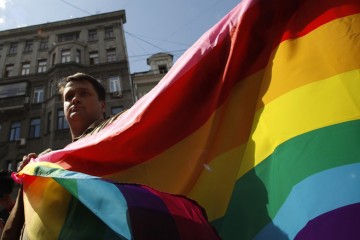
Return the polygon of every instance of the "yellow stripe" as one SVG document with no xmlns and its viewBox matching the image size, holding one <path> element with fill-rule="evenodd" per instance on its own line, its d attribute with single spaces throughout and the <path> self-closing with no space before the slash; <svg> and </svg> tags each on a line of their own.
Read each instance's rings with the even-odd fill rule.
<svg viewBox="0 0 360 240">
<path fill-rule="evenodd" d="M 271 58 L 270 64 L 266 67 L 263 86 L 259 96 L 263 96 L 258 108 L 260 108 L 279 96 L 291 90 L 309 83 L 330 77 L 345 72 L 360 68 L 360 13 L 346 17 L 337 19 L 322 26 L 316 29 L 310 33 L 300 38 L 286 41 L 281 44 L 274 52 Z"/>
<path fill-rule="evenodd" d="M 27 181 L 24 182 L 24 187 L 26 194 L 24 194 L 24 204 L 26 228 L 29 238 L 30 239 L 37 239 L 41 240 L 50 239 L 57 239 L 61 230 L 67 215 L 67 211 L 70 199 L 70 194 L 51 178 L 34 177 L 28 176 L 28 180 L 31 179 L 29 186 L 27 186 Z"/>
<path fill-rule="evenodd" d="M 273 152 L 278 145 L 294 137 L 312 130 L 331 125 L 360 118 L 360 96 L 359 92 L 360 86 L 360 70 L 353 70 L 327 79 L 303 86 L 287 93 L 269 103 L 262 109 L 258 111 L 255 120 L 255 126 L 253 131 L 252 138 L 248 143 L 239 173 L 238 178 L 262 161 Z"/>
<path fill-rule="evenodd" d="M 203 171 L 197 182 L 188 196 L 189 197 L 196 200 L 200 205 L 206 209 L 208 219 L 211 221 L 221 217 L 225 214 L 232 193 L 242 156 L 245 150 L 245 145 L 241 145 L 230 150 L 224 153 L 215 158 L 207 167 L 207 171 Z"/>
</svg>

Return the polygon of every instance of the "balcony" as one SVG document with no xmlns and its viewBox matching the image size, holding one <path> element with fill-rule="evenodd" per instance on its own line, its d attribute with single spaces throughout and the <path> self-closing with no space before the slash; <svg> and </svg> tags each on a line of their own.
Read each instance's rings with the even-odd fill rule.
<svg viewBox="0 0 360 240">
<path fill-rule="evenodd" d="M 0 113 L 11 111 L 23 111 L 27 109 L 29 105 L 29 97 L 25 95 L 21 96 L 5 98 L 0 98 Z"/>
</svg>

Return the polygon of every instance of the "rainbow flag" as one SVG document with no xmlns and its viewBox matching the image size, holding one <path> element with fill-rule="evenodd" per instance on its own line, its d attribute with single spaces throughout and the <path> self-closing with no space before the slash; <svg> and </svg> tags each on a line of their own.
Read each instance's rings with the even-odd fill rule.
<svg viewBox="0 0 360 240">
<path fill-rule="evenodd" d="M 42 156 L 35 160 L 17 176 L 24 180 L 26 224 L 37 240 L 42 236 L 56 236 L 70 228 L 79 214 L 73 214 L 73 203 L 82 203 L 81 214 L 93 214 L 92 206 L 98 206 L 95 211 L 103 223 L 119 236 L 130 239 L 132 231 L 125 219 L 118 219 L 118 214 L 123 211 L 123 198 L 107 204 L 103 197 L 111 194 L 92 182 L 140 184 L 162 192 L 187 196 L 205 208 L 209 219 L 223 239 L 360 239 L 360 93 L 360 0 L 244 0 L 217 24 L 206 33 L 185 53 L 157 86 L 114 122 L 96 135 L 89 136 L 69 145 L 65 148 Z M 75 177 L 69 181 L 68 173 Z M 107 205 L 114 205 L 109 212 Z M 73 224 L 77 229 L 83 226 Z"/>
</svg>

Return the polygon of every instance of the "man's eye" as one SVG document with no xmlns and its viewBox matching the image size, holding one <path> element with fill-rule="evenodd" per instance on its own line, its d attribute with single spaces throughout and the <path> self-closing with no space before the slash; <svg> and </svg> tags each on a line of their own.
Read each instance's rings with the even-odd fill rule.
<svg viewBox="0 0 360 240">
<path fill-rule="evenodd" d="M 71 101 L 71 100 L 73 97 L 73 95 L 66 95 L 65 98 L 66 101 Z"/>
<path fill-rule="evenodd" d="M 82 97 L 87 96 L 90 94 L 86 91 L 82 91 L 80 94 Z"/>
</svg>

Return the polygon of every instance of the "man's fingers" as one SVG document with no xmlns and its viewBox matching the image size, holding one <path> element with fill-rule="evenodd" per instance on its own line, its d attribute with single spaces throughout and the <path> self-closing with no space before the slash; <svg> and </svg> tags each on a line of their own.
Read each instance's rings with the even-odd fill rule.
<svg viewBox="0 0 360 240">
<path fill-rule="evenodd" d="M 23 161 L 21 161 L 19 167 L 18 166 L 18 171 L 20 171 L 29 163 L 32 158 L 36 158 L 37 156 L 38 155 L 34 153 L 30 153 L 30 154 L 23 156 Z"/>
</svg>

